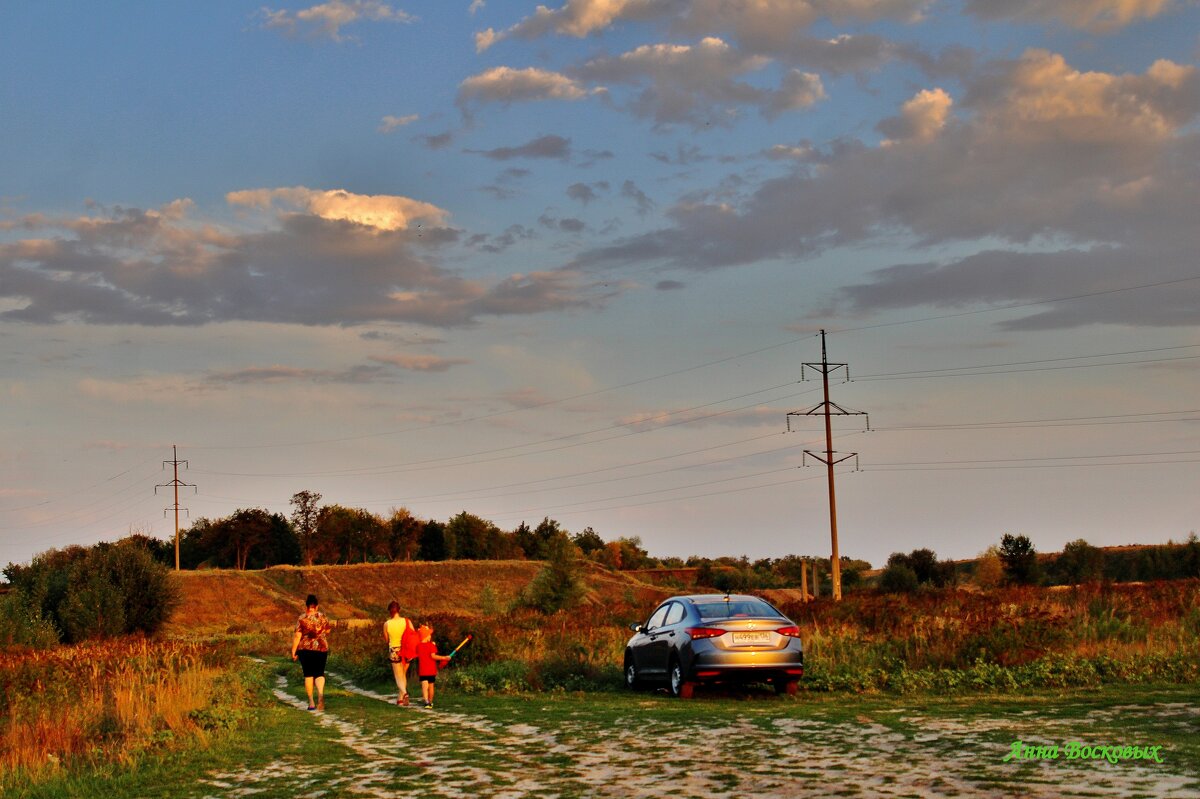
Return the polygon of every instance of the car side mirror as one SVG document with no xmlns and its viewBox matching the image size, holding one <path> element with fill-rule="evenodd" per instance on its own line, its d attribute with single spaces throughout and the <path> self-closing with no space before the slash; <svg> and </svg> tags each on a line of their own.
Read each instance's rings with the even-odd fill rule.
<svg viewBox="0 0 1200 799">
<path fill-rule="evenodd" d="M 645 629 L 643 625 L 637 622 L 629 624 L 629 629 L 636 633 L 641 633 Z"/>
</svg>

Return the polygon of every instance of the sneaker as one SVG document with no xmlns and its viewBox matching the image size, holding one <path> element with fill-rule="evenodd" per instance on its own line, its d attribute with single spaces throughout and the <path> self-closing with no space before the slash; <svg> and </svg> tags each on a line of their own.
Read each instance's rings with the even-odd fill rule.
<svg viewBox="0 0 1200 799">
<path fill-rule="evenodd" d="M 427 709 L 431 709 L 433 708 L 433 704 L 429 702 L 425 702 L 427 703 L 424 703 L 423 707 Z"/>
</svg>

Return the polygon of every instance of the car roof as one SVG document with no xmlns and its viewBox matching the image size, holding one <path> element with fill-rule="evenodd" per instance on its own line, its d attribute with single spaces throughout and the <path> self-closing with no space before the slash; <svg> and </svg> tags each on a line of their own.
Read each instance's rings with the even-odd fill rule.
<svg viewBox="0 0 1200 799">
<path fill-rule="evenodd" d="M 745 601 L 749 600 L 766 602 L 760 597 L 743 594 L 726 594 L 716 593 L 714 594 L 706 594 L 684 595 L 672 597 L 669 599 L 677 601 L 696 603 L 704 602 L 733 601 Z"/>
</svg>

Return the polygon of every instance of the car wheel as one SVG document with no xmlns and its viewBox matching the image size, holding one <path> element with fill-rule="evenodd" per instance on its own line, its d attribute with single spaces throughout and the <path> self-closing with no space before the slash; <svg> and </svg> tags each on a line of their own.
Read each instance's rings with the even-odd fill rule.
<svg viewBox="0 0 1200 799">
<path fill-rule="evenodd" d="M 794 680 L 783 681 L 777 680 L 774 684 L 774 688 L 777 695 L 786 695 L 793 696 L 798 693 L 798 681 Z"/>
<path fill-rule="evenodd" d="M 669 687 L 672 695 L 682 699 L 689 699 L 693 697 L 694 689 L 694 683 L 685 680 L 682 668 L 677 659 L 673 658 L 669 670 Z"/>
<path fill-rule="evenodd" d="M 631 655 L 627 653 L 625 657 L 624 674 L 624 682 L 627 689 L 635 691 L 639 690 L 643 687 L 643 683 L 638 673 L 636 665 Z"/>
</svg>

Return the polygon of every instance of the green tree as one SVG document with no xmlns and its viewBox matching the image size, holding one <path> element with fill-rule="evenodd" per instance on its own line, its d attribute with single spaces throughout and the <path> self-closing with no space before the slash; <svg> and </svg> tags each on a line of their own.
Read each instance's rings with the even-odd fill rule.
<svg viewBox="0 0 1200 799">
<path fill-rule="evenodd" d="M 362 509 L 349 508 L 337 504 L 322 507 L 317 520 L 317 543 L 318 561 L 328 563 L 353 563 L 384 559 L 389 531 L 387 524 L 376 515 Z"/>
<path fill-rule="evenodd" d="M 1036 551 L 1030 539 L 1024 535 L 1014 535 L 1007 533 L 1002 537 L 998 554 L 1003 564 L 1006 581 L 1012 584 L 1027 585 L 1039 583 L 1042 575 Z"/>
<path fill-rule="evenodd" d="M 881 573 L 879 583 L 881 589 L 888 593 L 909 593 L 917 590 L 920 584 L 919 578 L 914 569 L 905 562 L 889 560 L 888 564 Z"/>
<path fill-rule="evenodd" d="M 455 542 L 455 558 L 471 560 L 480 560 L 497 559 L 511 555 L 512 551 L 508 543 L 509 539 L 494 523 L 464 511 L 449 520 L 446 525 L 446 538 Z"/>
<path fill-rule="evenodd" d="M 984 589 L 994 589 L 1000 585 L 1004 577 L 1004 569 L 998 548 L 994 545 L 989 547 L 976 558 L 972 578 L 976 585 Z"/>
<path fill-rule="evenodd" d="M 592 527 L 588 526 L 581 532 L 572 536 L 571 540 L 581 551 L 585 556 L 590 557 L 593 553 L 603 549 L 605 544 L 604 540 L 600 535 L 596 533 Z"/>
<path fill-rule="evenodd" d="M 549 614 L 574 607 L 582 601 L 586 591 L 582 578 L 582 565 L 578 550 L 565 534 L 561 534 L 548 541 L 546 563 L 522 593 L 521 604 Z"/>
<path fill-rule="evenodd" d="M 322 497 L 320 493 L 304 490 L 293 495 L 290 502 L 294 509 L 291 516 L 291 520 L 298 539 L 303 563 L 308 566 L 312 566 L 314 562 L 314 547 L 317 530 L 317 523 L 320 510 L 319 502 Z"/>
<path fill-rule="evenodd" d="M 1054 563 L 1054 572 L 1058 582 L 1065 584 L 1077 584 L 1101 580 L 1104 576 L 1105 558 L 1102 550 L 1089 544 L 1082 538 L 1065 544 L 1063 550 Z"/>
<path fill-rule="evenodd" d="M 386 555 L 389 560 L 396 561 L 411 561 L 418 551 L 424 524 L 412 514 L 407 508 L 402 507 L 393 509 L 387 521 L 389 532 L 386 549 Z"/>
<path fill-rule="evenodd" d="M 241 570 L 264 568 L 271 565 L 299 562 L 301 557 L 300 547 L 293 528 L 282 515 L 256 508 L 238 510 L 227 518 L 215 520 L 198 519 L 181 541 L 181 560 L 191 568 L 201 564 Z"/>
<path fill-rule="evenodd" d="M 535 554 L 537 550 L 537 540 L 531 527 L 523 520 L 512 532 L 513 540 L 520 549 L 524 558 L 529 559 L 535 559 Z"/>
<path fill-rule="evenodd" d="M 435 520 L 429 520 L 423 525 L 419 541 L 418 552 L 418 559 L 424 561 L 441 561 L 447 559 L 447 551 L 445 537 L 445 525 Z"/>
</svg>

